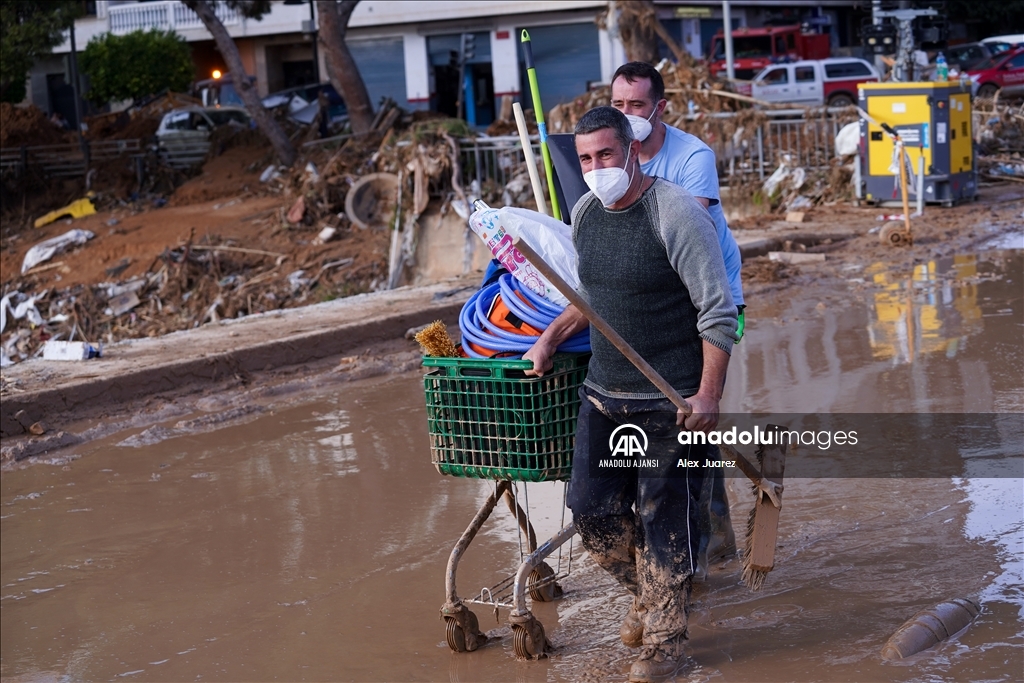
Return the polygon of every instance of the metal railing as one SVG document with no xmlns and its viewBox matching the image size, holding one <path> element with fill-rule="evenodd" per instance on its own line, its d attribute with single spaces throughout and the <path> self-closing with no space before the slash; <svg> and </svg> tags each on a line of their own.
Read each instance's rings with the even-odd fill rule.
<svg viewBox="0 0 1024 683">
<path fill-rule="evenodd" d="M 137 156 L 143 153 L 143 141 L 139 139 L 87 141 L 82 144 L 75 142 L 56 145 L 30 146 L 0 149 L 0 170 L 6 172 L 12 170 L 17 173 L 22 173 L 30 167 L 38 168 L 45 175 L 52 177 L 73 177 L 83 175 L 90 163 L 102 162 L 126 156 Z"/>
<path fill-rule="evenodd" d="M 478 181 L 482 188 L 487 182 L 492 182 L 503 188 L 516 176 L 526 172 L 525 158 L 519 136 L 501 136 L 463 139 L 459 141 L 460 147 L 463 185 L 467 186 L 474 181 Z M 538 136 L 531 136 L 531 144 L 536 158 L 540 160 L 541 154 Z"/>
<path fill-rule="evenodd" d="M 827 109 L 824 116 L 806 117 L 807 110 L 799 109 L 764 112 L 767 119 L 753 131 L 727 137 L 723 135 L 701 136 L 697 117 L 688 117 L 684 127 L 703 139 L 715 153 L 720 181 L 723 185 L 736 176 L 755 173 L 762 179 L 771 174 L 785 159 L 787 165 L 802 167 L 809 170 L 828 168 L 835 157 L 835 137 L 843 126 L 855 119 L 846 109 Z M 736 117 L 735 113 L 721 113 L 704 116 L 720 122 Z"/>
<path fill-rule="evenodd" d="M 172 168 L 183 170 L 202 163 L 208 156 L 211 144 L 209 139 L 194 139 L 192 140 L 180 140 L 168 141 L 162 144 L 159 149 L 159 154 L 161 161 Z"/>
<path fill-rule="evenodd" d="M 160 2 L 149 2 L 112 6 L 108 8 L 109 32 L 119 35 L 138 30 L 160 29 L 165 30 L 191 29 L 204 28 L 203 23 L 195 12 L 177 0 L 171 0 Z M 226 3 L 215 3 L 215 13 L 225 26 L 238 25 L 241 21 L 241 13 Z"/>
<path fill-rule="evenodd" d="M 842 127 L 851 120 L 847 109 L 827 109 L 822 116 L 808 116 L 805 109 L 765 111 L 766 119 L 752 131 L 744 130 L 738 135 L 701 135 L 706 119 L 711 119 L 713 129 L 726 128 L 721 125 L 736 117 L 735 112 L 686 117 L 683 128 L 703 139 L 715 152 L 720 183 L 727 186 L 730 180 L 754 173 L 762 180 L 772 173 L 789 154 L 787 164 L 811 169 L 828 168 L 835 155 L 835 136 Z M 488 181 L 504 187 L 513 178 L 527 171 L 518 135 L 460 140 L 463 183 L 479 181 L 482 188 Z M 540 158 L 538 136 L 531 136 L 536 157 Z"/>
</svg>

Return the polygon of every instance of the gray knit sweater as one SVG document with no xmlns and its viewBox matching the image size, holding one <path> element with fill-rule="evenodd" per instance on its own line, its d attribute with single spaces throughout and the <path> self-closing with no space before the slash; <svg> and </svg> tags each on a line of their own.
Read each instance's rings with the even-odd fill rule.
<svg viewBox="0 0 1024 683">
<path fill-rule="evenodd" d="M 733 302 L 712 217 L 688 191 L 659 178 L 632 206 L 620 211 L 606 210 L 591 192 L 582 197 L 572 211 L 573 238 L 579 257 L 580 294 L 660 374 L 683 396 L 694 395 L 699 389 L 703 365 L 702 339 L 730 353 L 736 337 L 737 310 Z M 595 328 L 590 329 L 593 354 L 585 384 L 604 395 L 618 398 L 641 399 L 665 397 Z"/>
</svg>

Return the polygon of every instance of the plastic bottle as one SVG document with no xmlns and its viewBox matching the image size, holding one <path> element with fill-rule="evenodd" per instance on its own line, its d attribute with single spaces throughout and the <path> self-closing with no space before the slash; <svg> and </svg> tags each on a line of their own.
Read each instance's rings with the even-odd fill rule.
<svg viewBox="0 0 1024 683">
<path fill-rule="evenodd" d="M 940 52 L 936 59 L 936 69 L 935 80 L 937 81 L 944 82 L 948 80 L 948 66 L 944 55 Z"/>
</svg>

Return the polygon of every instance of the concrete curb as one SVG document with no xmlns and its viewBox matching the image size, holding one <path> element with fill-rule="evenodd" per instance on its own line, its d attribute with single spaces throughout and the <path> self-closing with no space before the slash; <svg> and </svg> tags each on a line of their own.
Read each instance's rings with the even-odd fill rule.
<svg viewBox="0 0 1024 683">
<path fill-rule="evenodd" d="M 360 346 L 401 337 L 410 328 L 439 319 L 452 324 L 477 283 L 475 278 L 416 288 L 411 287 L 351 297 L 325 303 L 233 320 L 151 339 L 131 340 L 106 347 L 102 359 L 70 363 L 36 359 L 4 369 L 3 378 L 18 388 L 6 394 L 0 404 L 0 436 L 5 438 L 25 433 L 32 423 L 74 413 L 84 408 L 116 408 L 147 396 L 252 372 L 302 364 L 342 354 Z"/>
</svg>

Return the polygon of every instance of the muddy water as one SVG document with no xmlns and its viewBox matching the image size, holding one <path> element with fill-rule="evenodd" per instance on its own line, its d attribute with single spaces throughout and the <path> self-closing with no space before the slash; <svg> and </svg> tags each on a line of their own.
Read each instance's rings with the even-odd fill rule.
<svg viewBox="0 0 1024 683">
<path fill-rule="evenodd" d="M 628 601 L 612 581 L 576 550 L 564 600 L 534 606 L 558 652 L 545 662 L 515 662 L 507 630 L 483 607 L 475 611 L 497 640 L 476 653 L 454 655 L 444 645 L 439 615 L 447 553 L 489 490 L 486 482 L 439 477 L 429 465 L 421 384 L 415 374 L 336 386 L 199 434 L 167 424 L 138 434 L 129 432 L 3 475 L 0 514 L 3 541 L 0 574 L 0 676 L 11 681 L 115 680 L 574 681 L 624 680 L 634 654 L 618 643 L 617 628 Z M 1024 496 L 1021 478 L 973 479 L 967 460 L 962 477 L 922 479 L 789 480 L 786 489 L 776 566 L 761 594 L 739 586 L 737 560 L 719 564 L 695 595 L 690 651 L 699 666 L 682 680 L 1019 680 L 1024 666 Z M 1013 251 L 967 255 L 898 275 L 871 264 L 849 271 L 850 289 L 761 297 L 730 371 L 725 411 L 938 412 L 1024 412 L 1022 254 Z M 918 610 L 958 595 L 980 598 L 985 611 L 967 632 L 929 652 L 896 664 L 883 664 L 877 653 L 890 634 Z M 520 549 L 508 515 L 497 518 L 475 541 L 458 576 L 464 596 L 513 569 Z M 560 483 L 529 487 L 531 511 L 543 536 L 562 524 Z M 738 537 L 752 498 L 735 480 L 730 485 Z"/>
</svg>

